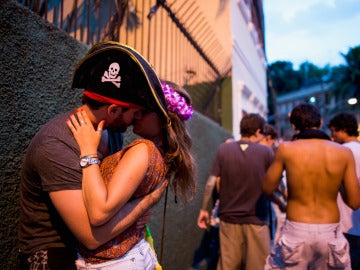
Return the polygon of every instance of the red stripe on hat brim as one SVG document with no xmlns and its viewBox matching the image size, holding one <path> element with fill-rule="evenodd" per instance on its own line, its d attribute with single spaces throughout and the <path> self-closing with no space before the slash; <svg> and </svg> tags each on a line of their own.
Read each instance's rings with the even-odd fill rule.
<svg viewBox="0 0 360 270">
<path fill-rule="evenodd" d="M 86 90 L 84 90 L 83 93 L 86 96 L 94 100 L 105 103 L 115 104 L 123 107 L 137 109 L 144 109 L 144 108 L 138 105 L 131 103 L 118 100 L 106 97 Z"/>
</svg>

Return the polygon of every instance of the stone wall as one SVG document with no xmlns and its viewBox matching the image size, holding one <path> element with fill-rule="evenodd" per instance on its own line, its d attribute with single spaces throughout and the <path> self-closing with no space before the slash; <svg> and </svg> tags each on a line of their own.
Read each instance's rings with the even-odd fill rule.
<svg viewBox="0 0 360 270">
<path fill-rule="evenodd" d="M 0 69 L 1 113 L 0 121 L 1 133 L 0 172 L 1 176 L 0 195 L 1 214 L 0 225 L 0 260 L 2 264 L 2 269 L 16 269 L 17 254 L 18 198 L 19 177 L 21 165 L 28 143 L 41 126 L 48 120 L 57 114 L 80 105 L 81 93 L 70 88 L 72 75 L 75 64 L 83 57 L 87 50 L 87 46 L 68 36 L 30 11 L 13 1 L 9 0 L 0 0 Z M 169 191 L 167 209 L 163 261 L 163 269 L 187 269 L 190 265 L 194 250 L 200 242 L 202 231 L 197 228 L 196 221 L 200 205 L 204 185 L 214 158 L 217 147 L 223 140 L 231 135 L 217 124 L 197 112 L 189 123 L 188 127 L 194 141 L 193 151 L 198 169 L 198 184 L 196 196 L 192 202 L 186 205 L 174 204 L 174 195 Z M 160 240 L 162 225 L 164 197 L 155 208 L 150 225 L 154 238 L 156 250 L 160 250 Z M 128 131 L 127 142 L 134 137 Z"/>
</svg>

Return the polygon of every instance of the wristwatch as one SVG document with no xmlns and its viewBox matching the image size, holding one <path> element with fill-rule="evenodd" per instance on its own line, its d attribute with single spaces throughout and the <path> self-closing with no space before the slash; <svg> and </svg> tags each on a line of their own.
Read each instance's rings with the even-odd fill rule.
<svg viewBox="0 0 360 270">
<path fill-rule="evenodd" d="M 101 160 L 100 162 L 99 158 L 95 157 L 83 156 L 80 160 L 80 164 L 81 168 L 85 168 L 91 165 L 96 164 L 100 165 L 101 164 Z"/>
</svg>

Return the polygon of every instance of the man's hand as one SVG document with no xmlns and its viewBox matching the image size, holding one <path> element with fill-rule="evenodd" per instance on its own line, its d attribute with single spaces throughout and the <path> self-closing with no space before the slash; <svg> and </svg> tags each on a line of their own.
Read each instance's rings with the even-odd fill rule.
<svg viewBox="0 0 360 270">
<path fill-rule="evenodd" d="M 200 210 L 197 222 L 198 227 L 202 229 L 207 229 L 208 224 L 210 223 L 210 219 L 208 211 L 201 209 Z"/>
<path fill-rule="evenodd" d="M 144 215 L 140 217 L 136 224 L 137 228 L 140 229 L 144 228 L 146 224 L 148 224 L 150 222 L 152 211 L 150 210 L 145 213 L 144 214 Z"/>
<path fill-rule="evenodd" d="M 151 216 L 151 207 L 153 206 L 160 201 L 161 198 L 164 193 L 165 189 L 169 183 L 169 181 L 168 180 L 164 180 L 164 181 L 156 185 L 155 189 L 150 193 L 143 198 L 142 201 L 144 202 L 142 202 L 144 209 L 148 209 L 147 210 L 144 214 L 140 216 L 138 222 L 137 220 L 136 225 L 139 229 L 140 228 L 146 227 L 144 226 L 149 223 Z"/>
<path fill-rule="evenodd" d="M 136 224 L 138 228 L 142 228 L 146 226 L 145 225 L 149 223 L 151 216 L 151 207 L 158 202 L 161 198 L 168 184 L 168 180 L 166 180 L 156 185 L 154 190 L 143 198 L 143 200 L 145 203 L 145 208 L 146 210 L 149 206 L 149 210 L 142 215 L 139 219 Z"/>
<path fill-rule="evenodd" d="M 155 205 L 161 198 L 165 190 L 169 183 L 169 180 L 164 180 L 164 181 L 158 184 L 157 185 L 153 191 L 146 196 L 147 198 L 148 196 L 151 202 L 151 206 Z"/>
</svg>

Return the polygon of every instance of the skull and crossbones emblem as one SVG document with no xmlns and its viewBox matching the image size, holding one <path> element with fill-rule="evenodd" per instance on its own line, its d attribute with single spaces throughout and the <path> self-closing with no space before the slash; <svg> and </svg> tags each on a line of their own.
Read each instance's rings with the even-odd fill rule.
<svg viewBox="0 0 360 270">
<path fill-rule="evenodd" d="M 120 66 L 118 63 L 114 62 L 115 63 L 110 64 L 109 68 L 104 73 L 104 74 L 101 79 L 102 82 L 111 82 L 118 88 L 120 88 L 121 77 L 119 76 L 118 75 L 120 70 Z"/>
</svg>

